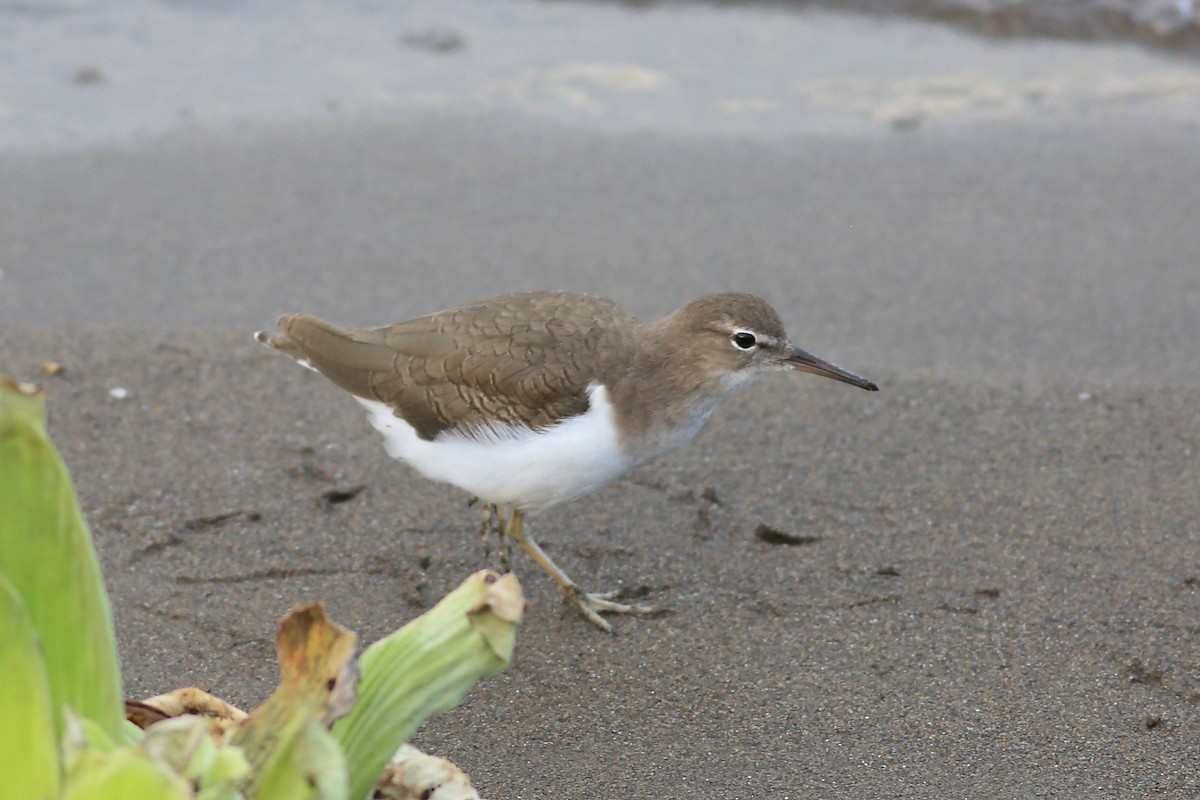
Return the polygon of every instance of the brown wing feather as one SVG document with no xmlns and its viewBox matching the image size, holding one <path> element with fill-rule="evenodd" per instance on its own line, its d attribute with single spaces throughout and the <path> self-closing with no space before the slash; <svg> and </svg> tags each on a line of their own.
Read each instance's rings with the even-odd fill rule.
<svg viewBox="0 0 1200 800">
<path fill-rule="evenodd" d="M 268 337 L 266 343 L 296 358 L 301 358 L 342 388 L 358 396 L 389 404 L 427 440 L 446 430 L 474 430 L 495 421 L 539 429 L 588 410 L 587 385 L 620 368 L 618 338 L 634 334 L 638 322 L 610 301 L 581 295 L 541 292 L 501 297 L 392 326 L 347 331 L 305 314 L 280 318 L 281 333 Z"/>
</svg>

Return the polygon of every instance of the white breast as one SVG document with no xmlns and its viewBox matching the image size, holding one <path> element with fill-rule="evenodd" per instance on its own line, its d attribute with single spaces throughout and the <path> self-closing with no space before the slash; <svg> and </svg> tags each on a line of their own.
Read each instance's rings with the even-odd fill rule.
<svg viewBox="0 0 1200 800">
<path fill-rule="evenodd" d="M 520 426 L 497 425 L 468 434 L 444 432 L 431 441 L 420 438 L 412 426 L 394 414 L 391 408 L 380 402 L 355 398 L 367 409 L 373 426 L 383 433 L 388 454 L 406 462 L 428 479 L 453 484 L 487 502 L 536 511 L 587 494 L 614 480 L 632 465 L 619 449 L 613 407 L 606 388 L 593 384 L 589 389 L 589 411 L 538 433 Z"/>
</svg>

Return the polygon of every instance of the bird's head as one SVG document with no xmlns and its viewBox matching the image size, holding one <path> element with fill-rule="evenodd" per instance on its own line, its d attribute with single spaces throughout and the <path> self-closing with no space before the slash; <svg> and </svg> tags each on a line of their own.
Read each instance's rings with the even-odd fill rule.
<svg viewBox="0 0 1200 800">
<path fill-rule="evenodd" d="M 871 391 L 878 391 L 878 386 L 870 380 L 810 353 L 791 342 L 777 313 L 767 302 L 756 296 L 742 293 L 723 293 L 697 298 L 664 320 L 674 335 L 686 338 L 688 342 L 686 349 L 695 369 L 718 378 L 726 388 L 733 388 L 765 372 L 790 370 L 804 372 L 836 380 Z"/>
</svg>

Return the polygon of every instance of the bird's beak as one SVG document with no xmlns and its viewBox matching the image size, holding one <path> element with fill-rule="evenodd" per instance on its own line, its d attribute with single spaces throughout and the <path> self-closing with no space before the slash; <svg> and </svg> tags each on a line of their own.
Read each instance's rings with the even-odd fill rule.
<svg viewBox="0 0 1200 800">
<path fill-rule="evenodd" d="M 795 346 L 790 346 L 790 353 L 784 358 L 783 363 L 792 369 L 834 379 L 870 391 L 878 391 L 878 386 L 873 382 L 859 375 L 809 353 Z"/>
</svg>

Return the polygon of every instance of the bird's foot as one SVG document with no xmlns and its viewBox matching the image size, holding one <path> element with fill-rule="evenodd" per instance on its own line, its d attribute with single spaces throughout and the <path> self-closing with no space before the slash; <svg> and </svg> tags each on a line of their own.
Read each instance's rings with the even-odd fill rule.
<svg viewBox="0 0 1200 800">
<path fill-rule="evenodd" d="M 582 615 L 595 626 L 608 633 L 613 633 L 610 624 L 599 615 L 603 613 L 647 615 L 658 613 L 655 607 L 615 602 L 611 599 L 619 594 L 615 591 L 596 594 L 585 592 L 573 583 L 564 588 L 564 601 L 575 605 Z"/>
<path fill-rule="evenodd" d="M 481 522 L 479 530 L 483 545 L 485 561 L 491 563 L 492 555 L 490 538 L 493 531 L 496 533 L 499 553 L 499 572 L 503 574 L 509 572 L 509 555 L 510 551 L 509 542 L 500 512 L 494 504 L 486 503 L 483 508 Z"/>
</svg>

